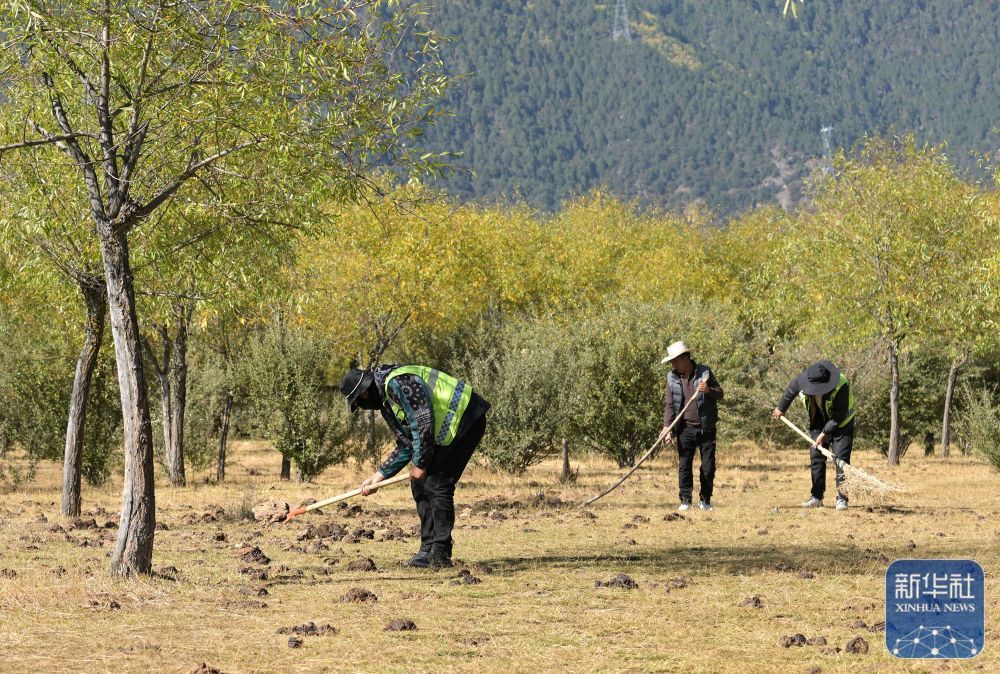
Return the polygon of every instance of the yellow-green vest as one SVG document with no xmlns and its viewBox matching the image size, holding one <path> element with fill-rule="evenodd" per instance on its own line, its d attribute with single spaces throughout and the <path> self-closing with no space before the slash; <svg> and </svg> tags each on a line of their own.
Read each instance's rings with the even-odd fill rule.
<svg viewBox="0 0 1000 674">
<path fill-rule="evenodd" d="M 463 381 L 439 370 L 424 366 L 402 366 L 390 372 L 385 381 L 386 400 L 398 420 L 405 424 L 405 411 L 388 397 L 389 382 L 395 377 L 404 374 L 413 374 L 423 380 L 432 407 L 434 422 L 434 443 L 440 446 L 447 446 L 455 439 L 462 417 L 471 398 L 472 388 Z"/>
<path fill-rule="evenodd" d="M 828 419 L 832 419 L 832 405 L 835 398 L 841 388 L 849 383 L 845 375 L 841 372 L 839 381 L 837 385 L 828 395 L 825 402 L 825 412 Z M 856 414 L 856 409 L 853 388 L 849 388 L 849 403 L 848 413 L 845 419 L 838 424 L 837 428 L 841 428 L 847 425 L 853 419 Z M 799 393 L 803 401 L 807 416 L 809 416 L 809 396 L 802 392 Z"/>
</svg>

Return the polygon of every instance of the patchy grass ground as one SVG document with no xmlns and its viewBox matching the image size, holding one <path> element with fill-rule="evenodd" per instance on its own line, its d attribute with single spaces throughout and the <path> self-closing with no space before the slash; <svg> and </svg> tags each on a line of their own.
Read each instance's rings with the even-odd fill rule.
<svg viewBox="0 0 1000 674">
<path fill-rule="evenodd" d="M 420 572 L 399 565 L 416 548 L 415 517 L 406 487 L 392 487 L 374 497 L 300 518 L 290 525 L 266 527 L 240 519 L 250 505 L 272 498 L 292 502 L 334 494 L 357 483 L 360 475 L 345 468 L 325 474 L 316 485 L 278 483 L 278 457 L 258 444 L 237 444 L 224 487 L 201 483 L 181 490 L 159 485 L 155 561 L 160 577 L 125 582 L 107 578 L 107 558 L 116 529 L 78 528 L 93 521 L 102 528 L 119 509 L 119 485 L 85 492 L 85 522 L 72 523 L 58 516 L 58 465 L 42 466 L 37 482 L 24 491 L 0 496 L 0 654 L 3 672 L 42 671 L 191 672 L 203 662 L 226 672 L 463 671 L 900 672 L 1000 671 L 998 595 L 991 581 L 1000 573 L 1000 475 L 968 456 L 946 460 L 907 456 L 901 470 L 888 472 L 877 455 L 857 453 L 855 463 L 909 487 L 910 492 L 879 508 L 857 503 L 847 512 L 801 510 L 795 506 L 808 496 L 807 451 L 721 450 L 714 512 L 691 511 L 682 518 L 665 520 L 676 508 L 675 469 L 663 458 L 586 511 L 572 507 L 619 475 L 611 464 L 596 460 L 579 463 L 580 480 L 569 488 L 556 485 L 556 464 L 543 465 L 514 480 L 471 467 L 460 488 L 456 555 L 463 563 L 452 571 Z M 907 557 L 973 557 L 988 575 L 986 652 L 971 661 L 897 661 L 887 653 L 877 624 L 884 619 L 884 572 L 890 560 Z M 337 634 L 303 635 L 298 649 L 278 630 L 309 622 L 336 627 Z M 780 639 L 797 633 L 826 639 L 826 645 L 782 647 Z M 635 589 L 594 587 L 625 572 L 639 585 Z M 836 653 L 857 635 L 868 641 L 868 654 Z M 341 598 L 357 587 L 375 593 L 376 602 L 344 602 Z M 245 546 L 258 547 L 271 562 L 241 561 Z M 357 559 L 373 559 L 377 571 L 347 569 Z M 417 630 L 386 631 L 395 620 L 412 620 Z M 462 568 L 481 582 L 465 580 Z"/>
</svg>

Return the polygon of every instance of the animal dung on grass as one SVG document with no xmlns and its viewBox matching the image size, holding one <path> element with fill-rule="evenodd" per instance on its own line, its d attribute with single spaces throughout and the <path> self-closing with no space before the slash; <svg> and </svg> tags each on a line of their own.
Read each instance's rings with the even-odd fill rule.
<svg viewBox="0 0 1000 674">
<path fill-rule="evenodd" d="M 787 635 L 780 638 L 780 645 L 785 648 L 789 648 L 793 646 L 801 647 L 807 645 L 807 640 L 806 636 L 800 633 L 792 635 Z"/>
<path fill-rule="evenodd" d="M 352 588 L 340 598 L 342 603 L 356 603 L 377 602 L 377 596 L 372 592 L 366 589 L 360 588 Z"/>
<path fill-rule="evenodd" d="M 303 645 L 303 640 L 299 637 L 293 635 L 288 638 L 288 648 L 299 648 Z"/>
<path fill-rule="evenodd" d="M 758 609 L 763 608 L 763 604 L 761 600 L 759 595 L 754 595 L 744 599 L 739 605 L 741 607 L 745 607 L 754 608 Z"/>
<path fill-rule="evenodd" d="M 849 653 L 860 654 L 867 654 L 869 649 L 867 641 L 862 636 L 856 636 L 848 641 L 845 647 L 845 651 Z"/>
<path fill-rule="evenodd" d="M 253 546 L 242 546 L 237 552 L 241 561 L 245 563 L 253 563 L 265 565 L 270 564 L 271 560 L 261 551 L 259 547 Z"/>
<path fill-rule="evenodd" d="M 283 522 L 286 518 L 289 512 L 289 506 L 287 503 L 274 500 L 270 500 L 256 505 L 252 510 L 255 520 L 267 524 Z"/>
<path fill-rule="evenodd" d="M 637 583 L 629 576 L 623 573 L 619 573 L 608 581 L 607 582 L 597 581 L 595 583 L 595 588 L 600 588 L 604 587 L 611 588 L 635 589 L 639 587 Z"/>
<path fill-rule="evenodd" d="M 226 674 L 219 669 L 202 662 L 199 666 L 192 670 L 191 670 L 190 674 Z"/>
<path fill-rule="evenodd" d="M 360 558 L 350 562 L 347 567 L 348 571 L 376 572 L 377 568 L 375 562 L 369 558 Z"/>
<path fill-rule="evenodd" d="M 329 624 L 321 625 L 317 625 L 314 621 L 309 622 L 291 627 L 282 627 L 277 630 L 277 634 L 288 634 L 306 636 L 317 636 L 336 635 L 338 632 L 337 628 Z"/>
<path fill-rule="evenodd" d="M 412 631 L 417 629 L 416 625 L 412 620 L 404 619 L 396 619 L 389 623 L 384 629 L 384 631 Z"/>
</svg>

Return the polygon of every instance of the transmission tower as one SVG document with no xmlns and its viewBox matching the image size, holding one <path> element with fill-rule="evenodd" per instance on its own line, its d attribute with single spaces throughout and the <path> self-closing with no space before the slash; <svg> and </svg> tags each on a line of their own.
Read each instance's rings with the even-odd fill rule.
<svg viewBox="0 0 1000 674">
<path fill-rule="evenodd" d="M 631 41 L 631 34 L 627 10 L 627 0 L 617 0 L 615 6 L 612 36 L 614 41 L 621 39 L 627 41 Z"/>
<path fill-rule="evenodd" d="M 823 162 L 822 167 L 824 172 L 828 174 L 832 172 L 832 157 L 831 136 L 833 128 L 832 126 L 826 126 L 821 128 L 821 136 L 823 144 Z"/>
</svg>

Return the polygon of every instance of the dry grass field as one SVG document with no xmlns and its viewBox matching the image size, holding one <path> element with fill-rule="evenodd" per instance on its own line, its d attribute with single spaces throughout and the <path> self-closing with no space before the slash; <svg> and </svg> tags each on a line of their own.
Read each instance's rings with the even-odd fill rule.
<svg viewBox="0 0 1000 674">
<path fill-rule="evenodd" d="M 676 509 L 675 469 L 663 457 L 586 511 L 573 506 L 616 478 L 617 468 L 598 459 L 577 463 L 580 479 L 569 487 L 557 485 L 555 463 L 539 466 L 516 480 L 471 467 L 458 491 L 457 568 L 435 572 L 408 570 L 399 564 L 416 548 L 414 512 L 405 486 L 302 517 L 287 525 L 266 527 L 241 518 L 250 505 L 272 498 L 292 502 L 331 495 L 357 484 L 361 471 L 331 469 L 314 485 L 277 482 L 278 455 L 256 443 L 235 444 L 225 486 L 209 485 L 200 474 L 187 489 L 158 486 L 157 577 L 128 581 L 111 580 L 105 572 L 116 529 L 80 528 L 94 520 L 103 528 L 119 509 L 119 484 L 84 492 L 84 523 L 59 517 L 59 466 L 43 465 L 33 485 L 0 497 L 0 666 L 3 672 L 192 672 L 203 662 L 224 672 L 543 672 L 923 672 L 1000 672 L 1000 608 L 993 580 L 1000 572 L 1000 475 L 975 458 L 927 459 L 911 453 L 894 473 L 874 454 L 856 453 L 854 463 L 906 486 L 910 491 L 881 506 L 854 502 L 850 511 L 803 511 L 796 506 L 808 496 L 807 451 L 721 447 L 715 510 L 664 520 Z M 884 571 L 891 560 L 909 557 L 967 557 L 979 560 L 988 575 L 987 642 L 983 654 L 969 661 L 901 661 L 888 655 L 878 623 L 884 619 Z M 336 627 L 336 634 L 305 635 L 296 649 L 279 630 L 310 622 Z M 824 637 L 827 645 L 781 646 L 782 636 Z M 637 588 L 594 587 L 620 573 L 629 574 Z M 257 545 L 270 563 L 242 561 L 240 548 Z M 858 635 L 868 641 L 868 654 L 837 652 Z M 341 601 L 355 587 L 375 593 L 375 602 Z M 416 624 L 413 632 L 384 629 L 399 618 Z M 377 570 L 349 570 L 351 561 L 371 558 Z"/>
</svg>

